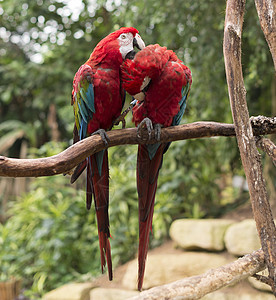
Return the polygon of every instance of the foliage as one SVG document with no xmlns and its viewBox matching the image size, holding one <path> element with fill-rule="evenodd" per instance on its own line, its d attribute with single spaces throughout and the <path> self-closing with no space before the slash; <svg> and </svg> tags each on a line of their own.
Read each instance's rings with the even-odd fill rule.
<svg viewBox="0 0 276 300">
<path fill-rule="evenodd" d="M 83 63 L 101 37 L 111 30 L 111 25 L 108 21 L 109 15 L 107 11 L 99 5 L 94 6 L 85 1 L 73 10 L 69 8 L 66 1 L 29 1 L 21 0 L 17 1 L 10 0 L 1 2 L 2 8 L 0 22 L 0 72 L 0 116 L 1 122 L 14 119 L 32 124 L 35 129 L 35 146 L 39 147 L 51 138 L 47 122 L 50 104 L 54 103 L 57 108 L 57 117 L 60 131 L 65 140 L 70 139 L 73 128 L 73 114 L 70 105 L 70 98 L 73 77 L 79 65 Z M 91 34 L 93 29 L 93 41 Z"/>
<path fill-rule="evenodd" d="M 209 120 L 231 122 L 231 116 L 224 67 L 223 51 L 222 47 L 225 10 L 225 1 L 210 0 L 202 2 L 189 0 L 185 1 L 178 0 L 156 1 L 151 0 L 145 3 L 135 0 L 127 0 L 116 9 L 120 12 L 112 15 L 120 26 L 124 24 L 137 26 L 146 39 L 146 43 L 158 43 L 176 51 L 178 55 L 192 70 L 193 80 L 189 106 L 193 113 L 193 120 Z M 246 86 L 248 93 L 247 98 L 251 114 L 271 114 L 271 85 L 274 79 L 274 74 L 272 58 L 259 23 L 254 2 L 247 2 L 246 9 L 242 46 L 243 53 L 242 58 Z M 266 101 L 258 101 L 264 96 Z"/>
<path fill-rule="evenodd" d="M 98 246 L 97 230 L 94 207 L 90 212 L 86 211 L 84 198 L 85 198 L 84 188 L 77 190 L 73 187 L 68 185 L 68 178 L 61 176 L 46 178 L 39 178 L 34 181 L 31 188 L 32 192 L 24 196 L 11 206 L 9 212 L 11 216 L 5 225 L 1 225 L 0 254 L 2 279 L 15 274 L 22 277 L 26 286 L 32 285 L 31 294 L 38 295 L 63 283 L 73 280 L 80 280 L 86 274 L 85 279 L 100 274 L 100 256 Z M 111 232 L 113 237 L 111 241 L 113 261 L 115 265 L 119 262 L 124 262 L 131 258 L 136 251 L 137 231 L 138 226 L 136 192 L 134 169 L 132 162 L 135 157 L 133 149 L 122 147 L 118 149 L 111 149 L 110 154 L 113 161 L 117 162 L 117 168 L 111 168 L 110 209 L 112 213 L 110 214 Z M 120 164 L 121 154 L 128 158 L 124 164 Z M 114 185 L 123 187 L 115 190 Z"/>
<path fill-rule="evenodd" d="M 28 296 L 37 297 L 49 290 L 69 281 L 87 279 L 100 274 L 100 255 L 98 243 L 98 237 L 94 207 L 88 212 L 85 207 L 85 185 L 81 177 L 78 182 L 79 190 L 68 184 L 69 178 L 60 176 L 36 179 L 31 183 L 31 192 L 21 197 L 16 203 L 12 203 L 8 212 L 10 217 L 4 225 L 0 225 L 0 280 L 5 280 L 15 275 L 23 278 L 25 287 L 29 287 Z M 135 178 L 135 155 L 133 147 L 110 148 L 110 157 L 116 166 L 110 170 L 111 181 L 110 188 L 110 220 L 112 237 L 111 242 L 114 265 L 128 261 L 136 252 L 137 230 L 138 226 Z M 64 144 L 51 142 L 43 145 L 40 149 L 32 151 L 32 157 L 42 157 L 54 155 L 64 149 Z M 121 164 L 121 156 L 129 158 Z M 124 187 L 119 189 L 113 186 Z"/>
<path fill-rule="evenodd" d="M 97 252 L 98 253 L 97 229 L 90 224 L 95 222 L 94 218 L 94 214 L 87 213 L 84 206 L 83 193 L 65 185 L 65 179 L 61 176 L 51 178 L 42 178 L 35 181 L 32 186 L 32 192 L 22 197 L 22 199 L 13 205 L 9 211 L 12 216 L 5 225 L 1 227 L 1 269 L 4 266 L 9 266 L 9 272 L 13 274 L 20 275 L 25 280 L 25 284 L 29 285 L 33 283 L 33 292 L 40 294 L 43 290 L 55 287 L 58 284 L 72 280 L 79 276 L 92 270 L 92 275 L 95 275 L 98 268 Z M 95 259 L 91 259 L 91 253 L 95 253 Z M 64 187 L 60 191 L 60 186 Z"/>
<path fill-rule="evenodd" d="M 54 155 L 71 143 L 74 119 L 70 101 L 73 76 L 79 65 L 85 61 L 98 41 L 112 30 L 122 26 L 133 26 L 138 28 L 146 43 L 158 43 L 176 51 L 178 55 L 192 70 L 193 83 L 183 123 L 205 120 L 232 122 L 225 77 L 222 47 L 225 2 L 215 0 L 201 1 L 162 0 L 142 2 L 137 0 L 111 1 L 99 0 L 95 2 L 85 0 L 74 1 L 74 9 L 68 5 L 69 1 L 55 0 L 0 0 L 0 150 L 13 156 L 18 156 L 22 140 L 29 141 L 29 157 L 40 157 Z M 56 176 L 52 178 L 34 179 L 29 193 L 10 203 L 9 218 L 6 224 L 0 226 L 0 241 L 1 279 L 16 274 L 23 276 L 26 286 L 38 295 L 65 282 L 99 274 L 100 262 L 94 209 L 86 211 L 84 201 L 85 182 L 80 178 L 76 185 L 77 189 L 68 185 L 68 178 Z M 169 151 L 165 155 L 159 179 L 154 217 L 152 247 L 167 237 L 169 226 L 173 219 L 180 217 L 199 218 L 218 214 L 226 203 L 235 202 L 236 193 L 231 186 L 231 180 L 224 182 L 224 178 L 231 178 L 233 174 L 243 174 L 235 139 L 227 138 L 212 138 L 171 143 Z M 112 254 L 115 264 L 123 263 L 136 254 L 138 234 L 138 221 L 135 171 L 136 167 L 136 146 L 126 146 L 109 148 L 110 174 L 110 214 Z M 271 57 L 260 27 L 253 2 L 248 2 L 244 25 L 242 45 L 243 49 L 242 58 L 250 114 L 271 114 L 271 88 L 274 76 Z M 61 142 L 52 142 L 48 121 L 50 105 L 54 103 Z M 133 127 L 129 114 L 127 125 Z"/>
<path fill-rule="evenodd" d="M 23 138 L 28 140 L 30 144 L 30 145 L 35 146 L 36 144 L 36 135 L 35 133 L 36 131 L 34 127 L 31 123 L 25 123 L 21 121 L 17 120 L 7 120 L 1 123 L 0 124 L 0 135 L 1 133 L 0 142 L 0 153 L 4 153 L 8 150 L 15 144 L 18 139 L 22 140 Z M 12 152 L 9 153 L 12 154 Z"/>
<path fill-rule="evenodd" d="M 98 246 L 97 230 L 94 207 L 88 212 L 85 208 L 85 183 L 81 179 L 77 190 L 68 184 L 68 178 L 59 175 L 54 177 L 34 179 L 31 188 L 31 192 L 21 197 L 16 203 L 12 203 L 8 213 L 11 217 L 6 223 L 0 227 L 0 254 L 2 278 L 14 275 L 23 277 L 25 286 L 30 286 L 29 295 L 41 295 L 46 291 L 68 281 L 75 280 L 87 279 L 100 274 L 100 258 Z M 206 160 L 215 160 L 216 152 L 207 153 L 201 160 L 181 161 L 181 149 L 187 149 L 187 154 L 199 151 L 206 146 L 204 142 L 193 143 L 187 142 L 172 143 L 169 151 L 165 156 L 164 165 L 160 172 L 159 186 L 156 198 L 152 245 L 158 245 L 167 235 L 169 226 L 173 218 L 181 216 L 199 218 L 219 205 L 219 188 L 215 183 L 219 176 L 221 170 L 206 169 L 202 174 L 201 165 Z M 136 170 L 136 146 L 121 146 L 109 148 L 110 170 L 110 216 L 112 257 L 115 265 L 126 262 L 136 254 L 138 241 L 138 209 L 135 174 Z M 47 143 L 37 153 L 41 156 L 53 155 L 61 150 L 63 146 L 53 143 Z M 204 188 L 205 193 L 201 194 L 200 185 Z M 182 176 L 185 171 L 187 176 Z M 216 204 L 213 199 L 218 199 Z"/>
</svg>

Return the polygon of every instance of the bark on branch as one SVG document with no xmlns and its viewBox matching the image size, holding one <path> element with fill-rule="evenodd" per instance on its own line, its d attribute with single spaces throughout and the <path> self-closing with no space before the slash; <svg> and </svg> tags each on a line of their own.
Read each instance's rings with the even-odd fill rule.
<svg viewBox="0 0 276 300">
<path fill-rule="evenodd" d="M 29 177 L 50 176 L 65 173 L 73 168 L 87 157 L 105 148 L 100 136 L 94 135 L 83 140 L 71 146 L 59 154 L 48 158 L 30 159 L 17 159 L 0 156 L 0 176 L 9 177 Z M 212 122 L 196 122 L 162 129 L 161 134 L 161 142 L 168 142 L 187 139 L 191 139 L 218 136 L 235 136 L 234 124 L 227 124 Z M 136 144 L 143 143 L 137 137 L 137 128 L 127 128 L 129 129 L 115 130 L 107 133 L 110 139 L 109 147 L 126 144 Z M 255 135 L 262 135 L 270 133 L 276 133 L 276 118 L 257 117 L 252 119 L 253 129 Z M 157 141 L 153 138 L 147 143 L 153 143 Z M 267 125 L 259 125 L 265 119 Z"/>
<path fill-rule="evenodd" d="M 271 158 L 274 165 L 276 166 L 276 146 L 272 141 L 267 138 L 260 137 L 256 137 L 256 142 L 257 146 L 267 153 Z"/>
<path fill-rule="evenodd" d="M 242 162 L 247 179 L 252 207 L 257 228 L 265 258 L 268 268 L 271 285 L 274 295 L 276 295 L 276 290 L 275 286 L 276 280 L 276 229 L 274 224 L 262 171 L 260 156 L 258 152 L 252 130 L 250 125 L 249 116 L 246 99 L 246 91 L 244 85 L 241 61 L 241 40 L 243 19 L 245 7 L 245 0 L 227 0 L 224 35 L 224 46 L 223 44 L 227 80 L 229 95 L 236 134 Z"/>
<path fill-rule="evenodd" d="M 255 0 L 255 3 L 259 18 L 261 26 L 270 49 L 274 63 L 275 71 L 276 69 L 276 16 L 276 1 L 272 0 Z"/>
<path fill-rule="evenodd" d="M 264 255 L 263 251 L 260 249 L 233 262 L 224 266 L 214 269 L 209 269 L 205 274 L 182 279 L 172 283 L 157 287 L 152 288 L 146 291 L 142 292 L 137 296 L 131 298 L 128 300 L 158 300 L 173 299 L 176 297 L 181 297 L 181 299 L 190 300 L 199 299 L 209 293 L 213 292 L 226 286 L 234 284 L 265 269 Z"/>
</svg>

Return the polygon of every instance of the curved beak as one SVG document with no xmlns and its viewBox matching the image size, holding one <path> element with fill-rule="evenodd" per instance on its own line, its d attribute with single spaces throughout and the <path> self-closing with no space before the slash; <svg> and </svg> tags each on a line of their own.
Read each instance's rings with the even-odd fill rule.
<svg viewBox="0 0 276 300">
<path fill-rule="evenodd" d="M 145 44 L 143 40 L 142 39 L 139 34 L 136 34 L 133 40 L 132 47 L 133 45 L 133 49 L 132 50 L 128 52 L 124 58 L 125 59 L 129 59 L 133 60 L 136 54 L 136 50 L 135 52 L 134 47 L 139 48 L 137 49 L 141 50 L 145 48 Z"/>
<path fill-rule="evenodd" d="M 142 39 L 139 34 L 136 34 L 133 40 L 133 47 L 137 47 L 140 51 L 141 50 L 144 48 L 145 48 L 145 44 L 143 40 Z"/>
<path fill-rule="evenodd" d="M 135 50 L 131 50 L 130 53 L 129 51 L 125 57 L 125 59 L 128 59 L 133 60 L 136 54 L 136 51 Z"/>
</svg>

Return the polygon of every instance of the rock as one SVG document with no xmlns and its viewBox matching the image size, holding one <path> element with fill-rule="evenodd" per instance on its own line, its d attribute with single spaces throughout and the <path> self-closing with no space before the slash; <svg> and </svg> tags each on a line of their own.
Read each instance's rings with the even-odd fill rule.
<svg viewBox="0 0 276 300">
<path fill-rule="evenodd" d="M 220 291 L 216 291 L 218 292 L 215 292 L 208 294 L 201 298 L 201 300 L 275 300 L 275 298 L 272 294 L 262 293 L 256 293 L 242 292 L 236 293 L 230 292 L 224 293 Z M 176 300 L 181 300 L 181 298 L 180 298 Z"/>
<path fill-rule="evenodd" d="M 147 289 L 156 286 L 168 283 L 187 277 L 201 274 L 212 268 L 216 268 L 230 262 L 231 261 L 218 254 L 205 253 L 199 252 L 185 252 L 182 254 L 176 255 L 170 254 L 148 255 L 144 279 L 143 289 Z M 122 283 L 125 288 L 136 290 L 137 288 L 137 279 L 138 267 L 137 258 L 129 263 L 128 267 L 124 276 Z"/>
<path fill-rule="evenodd" d="M 179 246 L 187 250 L 199 249 L 203 249 L 211 251 L 220 251 L 225 248 L 224 241 L 224 236 L 227 228 L 236 221 L 230 220 L 206 219 L 202 220 L 190 219 L 181 219 L 173 222 L 170 228 L 170 236 L 177 244 Z"/>
<path fill-rule="evenodd" d="M 268 285 L 259 281 L 255 278 L 253 277 L 249 277 L 248 280 L 250 284 L 250 285 L 259 290 L 264 291 L 272 292 L 271 287 Z M 268 276 L 268 270 L 266 269 L 261 272 L 257 273 L 257 274 L 265 276 Z"/>
<path fill-rule="evenodd" d="M 139 294 L 139 292 L 138 291 L 122 290 L 118 289 L 100 288 L 94 288 L 90 293 L 90 300 L 124 300 L 135 296 Z"/>
<path fill-rule="evenodd" d="M 253 252 L 261 247 L 258 235 L 257 233 L 255 221 L 251 219 L 248 219 L 241 222 L 231 225 L 227 230 L 225 236 L 225 244 L 228 252 L 234 255 L 241 256 Z"/>
<path fill-rule="evenodd" d="M 49 293 L 45 294 L 42 300 L 89 300 L 89 293 L 93 286 L 91 283 L 71 283 L 62 286 L 56 289 L 49 292 Z"/>
</svg>

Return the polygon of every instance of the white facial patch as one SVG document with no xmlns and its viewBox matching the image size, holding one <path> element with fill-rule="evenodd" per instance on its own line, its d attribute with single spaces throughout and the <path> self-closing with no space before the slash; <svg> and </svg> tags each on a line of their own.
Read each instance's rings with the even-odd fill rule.
<svg viewBox="0 0 276 300">
<path fill-rule="evenodd" d="M 133 50 L 133 38 L 134 40 L 132 33 L 122 33 L 118 38 L 119 43 L 120 47 L 119 49 L 121 54 L 122 54 L 123 59 L 125 59 L 125 57 L 129 52 Z"/>
</svg>

